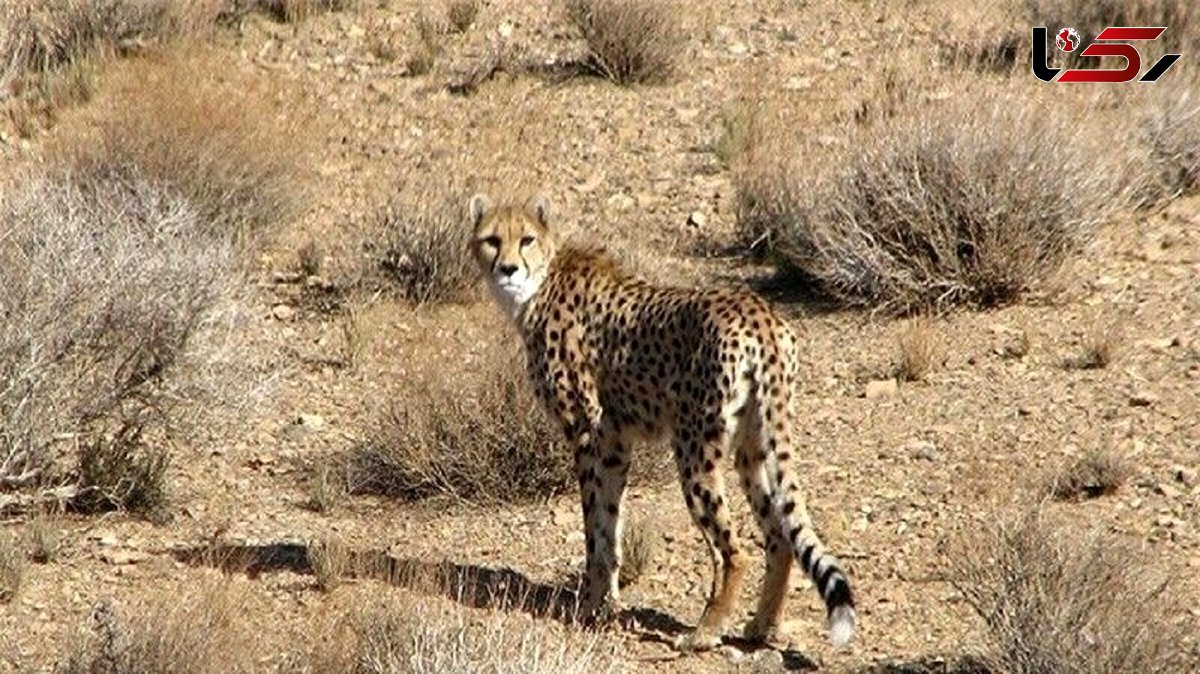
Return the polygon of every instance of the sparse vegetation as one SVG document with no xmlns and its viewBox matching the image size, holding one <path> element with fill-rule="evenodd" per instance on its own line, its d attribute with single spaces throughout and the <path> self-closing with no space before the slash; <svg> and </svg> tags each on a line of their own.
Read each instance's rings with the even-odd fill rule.
<svg viewBox="0 0 1200 674">
<path fill-rule="evenodd" d="M 990 518 L 956 556 L 952 581 L 984 622 L 990 648 L 989 671 L 1025 674 L 1048 672 L 1103 674 L 1126 672 L 1192 672 L 1198 664 L 1188 645 L 1196 634 L 1192 619 L 1171 588 L 1173 579 L 1149 557 L 1115 534 L 1053 523 L 1040 506 L 1031 506 L 1020 515 Z"/>
<path fill-rule="evenodd" d="M 620 663 L 612 651 L 601 647 L 597 636 L 568 631 L 551 623 L 534 623 L 524 616 L 501 612 L 478 616 L 470 611 L 423 599 L 417 600 L 396 598 L 378 606 L 345 614 L 327 629 L 328 637 L 315 639 L 314 646 L 298 653 L 282 672 L 352 672 L 356 674 L 393 674 L 400 671 L 418 674 L 465 674 L 483 671 L 499 674 L 607 674 L 616 672 Z"/>
<path fill-rule="evenodd" d="M 907 321 L 897 339 L 898 355 L 896 367 L 896 377 L 903 381 L 918 381 L 924 378 L 927 374 L 941 366 L 944 360 L 944 340 L 930 318 L 918 317 Z"/>
<path fill-rule="evenodd" d="M 308 495 L 307 507 L 315 512 L 327 514 L 333 511 L 345 496 L 346 488 L 345 479 L 335 466 L 321 465 L 314 473 L 309 480 L 307 487 Z"/>
<path fill-rule="evenodd" d="M 736 176 L 738 218 L 743 240 L 768 239 L 781 259 L 784 271 L 813 282 L 841 302 L 899 312 L 961 304 L 986 306 L 1012 302 L 1035 287 L 1091 241 L 1098 224 L 1123 203 L 1121 187 L 1113 173 L 1097 167 L 1105 155 L 1096 139 L 1088 136 L 1061 110 L 1047 109 L 1033 101 L 988 93 L 921 108 L 860 130 L 847 146 L 817 153 L 802 151 L 788 129 L 771 129 Z"/>
<path fill-rule="evenodd" d="M 351 554 L 348 548 L 340 541 L 332 540 L 313 542 L 306 547 L 309 563 L 316 579 L 318 588 L 325 592 L 332 591 L 345 579 L 351 570 L 350 566 Z"/>
<path fill-rule="evenodd" d="M 685 42 L 679 23 L 679 8 L 669 0 L 563 0 L 567 16 L 583 37 L 588 51 L 583 66 L 595 74 L 621 85 L 664 82 L 674 73 L 678 56 Z"/>
<path fill-rule="evenodd" d="M 418 305 L 462 300 L 476 284 L 478 272 L 470 256 L 463 254 L 470 235 L 464 208 L 468 197 L 452 191 L 440 198 L 428 195 L 399 197 L 378 215 L 374 233 L 377 238 L 372 244 L 379 256 L 374 260 L 390 284 L 403 298 Z"/>
<path fill-rule="evenodd" d="M 243 619 L 244 607 L 239 590 L 230 584 L 213 579 L 204 581 L 188 592 L 164 594 L 135 604 L 120 614 L 110 601 L 102 601 L 93 608 L 86 629 L 82 631 L 72 650 L 56 670 L 62 674 L 89 674 L 97 672 L 172 672 L 180 674 L 245 673 L 262 671 L 250 629 L 250 622 Z"/>
<path fill-rule="evenodd" d="M 348 482 L 355 493 L 377 493 L 412 499 L 441 494 L 465 499 L 504 501 L 544 498 L 563 492 L 576 484 L 569 451 L 561 446 L 560 431 L 551 425 L 523 379 L 523 367 L 518 363 L 501 358 L 486 371 L 475 389 L 464 391 L 447 382 L 428 389 L 416 398 L 397 401 L 384 414 L 371 437 L 352 451 L 348 459 Z"/>
<path fill-rule="evenodd" d="M 713 145 L 713 152 L 723 167 L 730 168 L 756 144 L 762 121 L 759 107 L 747 101 L 735 101 L 722 107 L 718 117 L 719 133 Z"/>
<path fill-rule="evenodd" d="M 49 563 L 55 560 L 57 556 L 61 536 L 61 532 L 58 522 L 48 515 L 38 515 L 29 521 L 25 527 L 25 537 L 30 559 L 36 563 L 43 564 Z"/>
<path fill-rule="evenodd" d="M 446 10 L 449 23 L 456 31 L 462 33 L 467 31 L 474 23 L 477 17 L 481 7 L 481 0 L 449 0 Z"/>
<path fill-rule="evenodd" d="M 24 575 L 25 556 L 19 545 L 13 538 L 5 532 L 0 532 L 0 604 L 11 602 L 17 595 L 20 590 Z"/>
<path fill-rule="evenodd" d="M 12 0 L 0 8 L 0 53 L 6 61 L 0 65 L 0 82 L 26 73 L 41 74 L 64 68 L 76 60 L 102 53 L 125 52 L 137 49 L 145 45 L 190 33 L 216 19 L 218 3 L 213 0 L 194 2 L 186 0 Z"/>
<path fill-rule="evenodd" d="M 308 152 L 303 122 L 294 110 L 278 103 L 265 79 L 229 76 L 200 58 L 131 64 L 121 71 L 122 77 L 108 84 L 116 101 L 138 100 L 137 106 L 122 106 L 101 111 L 91 122 L 95 133 L 80 132 L 54 148 L 59 161 L 77 171 L 102 172 L 118 167 L 133 167 L 145 177 L 179 194 L 198 210 L 201 223 L 228 231 L 240 241 L 249 241 L 269 226 L 290 221 L 306 205 L 311 185 L 308 181 Z"/>
<path fill-rule="evenodd" d="M 84 499 L 113 496 L 128 508 L 146 504 L 143 479 L 159 472 L 125 476 L 108 472 L 126 467 L 127 449 L 118 440 L 135 440 L 141 412 L 164 405 L 164 374 L 171 369 L 203 315 L 221 293 L 231 260 L 228 239 L 206 228 L 190 205 L 137 173 L 97 170 L 35 178 L 0 210 L 0 304 L 7 309 L 0 315 L 0 379 L 8 383 L 0 394 L 0 484 L 12 490 L 67 479 L 64 461 L 72 443 L 80 447 Z M 139 486 L 128 487 L 127 477 Z"/>
<path fill-rule="evenodd" d="M 1107 368 L 1119 357 L 1123 343 L 1123 336 L 1120 319 L 1096 315 L 1088 326 L 1081 339 L 1081 351 L 1078 356 L 1067 361 L 1067 367 L 1079 369 L 1100 369 Z"/>
<path fill-rule="evenodd" d="M 651 569 L 662 549 L 662 534 L 651 522 L 648 518 L 641 516 L 627 516 L 622 533 L 622 562 L 619 572 L 619 582 L 621 586 L 631 585 L 637 582 L 645 573 Z"/>
<path fill-rule="evenodd" d="M 1046 490 L 1055 498 L 1066 500 L 1093 498 L 1114 493 L 1125 484 L 1133 473 L 1133 468 L 1129 461 L 1114 447 L 1100 448 L 1093 447 L 1077 457 L 1064 463 L 1050 478 Z"/>
<path fill-rule="evenodd" d="M 110 434 L 106 433 L 83 443 L 79 449 L 78 492 L 70 506 L 80 512 L 89 513 L 122 510 L 152 515 L 160 515 L 166 503 L 166 472 L 169 465 L 169 454 L 159 446 L 143 441 L 143 427 L 140 423 L 127 421 Z"/>
<path fill-rule="evenodd" d="M 318 275 L 321 272 L 323 255 L 320 247 L 315 240 L 311 239 L 297 249 L 296 256 L 296 263 L 299 270 L 304 276 L 309 277 Z"/>
<path fill-rule="evenodd" d="M 1184 194 L 1193 193 L 1200 185 L 1200 98 L 1194 78 L 1182 87 L 1174 87 L 1169 91 L 1155 91 L 1150 101 L 1145 127 L 1145 134 L 1149 149 L 1149 158 L 1152 168 L 1152 183 L 1147 190 L 1153 201 L 1168 200 Z"/>
</svg>

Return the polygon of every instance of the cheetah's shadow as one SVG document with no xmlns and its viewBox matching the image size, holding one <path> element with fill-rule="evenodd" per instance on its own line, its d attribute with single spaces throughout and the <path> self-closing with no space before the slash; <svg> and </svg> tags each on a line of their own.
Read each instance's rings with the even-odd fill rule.
<svg viewBox="0 0 1200 674">
<path fill-rule="evenodd" d="M 525 612 L 533 617 L 553 619 L 571 626 L 579 626 L 579 580 L 576 576 L 558 585 L 536 581 L 513 569 L 402 557 L 375 550 L 340 549 L 345 577 L 374 580 L 424 594 L 440 595 L 470 608 Z M 229 573 L 243 573 L 253 578 L 263 573 L 287 571 L 303 575 L 315 575 L 313 548 L 308 543 L 287 541 L 258 544 L 211 543 L 171 549 L 172 556 L 188 565 L 214 567 Z M 638 639 L 672 646 L 675 639 L 692 628 L 668 613 L 648 607 L 630 607 L 621 611 L 616 621 Z M 818 665 L 801 653 L 785 649 L 782 653 L 785 667 L 788 671 L 815 669 Z M 744 651 L 770 648 L 727 636 L 724 643 Z"/>
</svg>

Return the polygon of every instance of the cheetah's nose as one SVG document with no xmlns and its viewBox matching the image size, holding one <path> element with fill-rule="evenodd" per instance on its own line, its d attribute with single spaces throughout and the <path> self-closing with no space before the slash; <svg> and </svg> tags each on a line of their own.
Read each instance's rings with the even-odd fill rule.
<svg viewBox="0 0 1200 674">
<path fill-rule="evenodd" d="M 506 277 L 510 276 L 518 270 L 518 266 L 514 264 L 509 264 L 501 263 L 496 266 L 501 275 Z"/>
</svg>

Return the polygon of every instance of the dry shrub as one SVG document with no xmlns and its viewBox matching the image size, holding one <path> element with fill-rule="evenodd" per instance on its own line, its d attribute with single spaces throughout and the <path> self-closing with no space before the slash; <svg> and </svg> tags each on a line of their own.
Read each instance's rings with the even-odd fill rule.
<svg viewBox="0 0 1200 674">
<path fill-rule="evenodd" d="M 1128 672 L 1192 672 L 1199 663 L 1188 647 L 1197 633 L 1179 596 L 1170 591 L 1171 573 L 1157 565 L 1158 556 L 1148 555 L 1120 537 L 1100 529 L 1053 523 L 1038 504 L 1015 516 L 1002 514 L 987 521 L 987 528 L 970 537 L 954 560 L 952 582 L 984 621 L 989 648 L 990 671 L 1018 674 L 1062 673 L 1113 674 Z"/>
<path fill-rule="evenodd" d="M 355 674 L 468 674 L 476 672 L 499 674 L 569 674 L 614 673 L 621 670 L 613 649 L 601 647 L 598 636 L 572 631 L 554 623 L 536 622 L 524 615 L 502 612 L 483 614 L 423 598 L 419 600 L 394 598 L 338 617 L 321 631 L 325 632 L 312 641 L 314 645 L 300 651 L 279 671 L 297 673 L 345 672 Z"/>
<path fill-rule="evenodd" d="M 895 373 L 896 377 L 904 381 L 918 381 L 942 365 L 945 357 L 944 341 L 941 334 L 930 319 L 925 317 L 909 319 L 897 338 L 898 356 Z"/>
<path fill-rule="evenodd" d="M 53 466 L 72 442 L 105 457 L 110 448 L 102 435 L 124 421 L 139 419 L 147 409 L 162 408 L 171 397 L 165 380 L 203 316 L 224 288 L 231 261 L 229 239 L 212 231 L 186 202 L 135 172 L 98 171 L 33 178 L 0 209 L 0 379 L 6 383 L 0 394 L 0 488 L 21 488 L 61 478 L 61 466 Z"/>
<path fill-rule="evenodd" d="M 1151 201 L 1162 201 L 1193 192 L 1200 186 L 1200 97 L 1193 77 L 1181 87 L 1171 86 L 1155 91 L 1149 102 L 1144 131 L 1148 145 L 1152 184 L 1146 187 Z"/>
<path fill-rule="evenodd" d="M 504 358 L 491 365 L 473 391 L 446 382 L 424 389 L 418 397 L 397 401 L 385 412 L 370 438 L 352 451 L 348 459 L 348 481 L 353 491 L 415 499 L 441 494 L 470 500 L 505 501 L 540 499 L 564 492 L 575 483 L 571 455 L 560 439 L 561 431 L 552 425 L 524 381 L 524 370 L 516 358 Z"/>
<path fill-rule="evenodd" d="M 296 264 L 299 271 L 306 276 L 315 276 L 320 273 L 322 266 L 323 256 L 321 248 L 315 240 L 310 239 L 296 250 Z"/>
<path fill-rule="evenodd" d="M 466 248 L 471 234 L 465 208 L 469 195 L 456 189 L 447 189 L 439 193 L 424 193 L 416 189 L 402 193 L 377 215 L 368 246 L 377 253 L 372 262 L 392 287 L 405 299 L 417 305 L 457 301 L 466 298 L 476 285 L 478 271 Z"/>
<path fill-rule="evenodd" d="M 961 304 L 988 306 L 1010 302 L 1036 287 L 1091 241 L 1098 225 L 1124 203 L 1124 178 L 1104 161 L 1114 153 L 1073 118 L 1031 92 L 1021 97 L 992 89 L 908 111 L 854 132 L 846 145 L 818 151 L 809 147 L 789 128 L 770 128 L 735 177 L 738 219 L 742 240 L 769 240 L 785 271 L 812 283 L 843 303 L 899 312 Z"/>
<path fill-rule="evenodd" d="M 678 55 L 682 51 L 685 38 L 680 26 L 680 8 L 671 0 L 563 0 L 568 18 L 584 38 L 588 52 L 583 66 L 595 74 L 619 84 L 654 83 L 666 81 L 674 72 Z"/>
<path fill-rule="evenodd" d="M 169 454 L 160 446 L 143 441 L 143 426 L 138 421 L 128 421 L 111 433 L 107 433 L 84 442 L 78 450 L 78 492 L 71 502 L 71 508 L 79 512 L 90 513 L 123 510 L 153 515 L 161 514 L 166 503 L 166 472 L 169 465 Z"/>
<path fill-rule="evenodd" d="M 645 573 L 651 570 L 663 547 L 662 532 L 647 517 L 627 515 L 623 524 L 622 539 L 622 563 L 619 570 L 619 583 L 622 587 L 636 583 Z"/>
<path fill-rule="evenodd" d="M 1125 484 L 1133 473 L 1133 466 L 1117 449 L 1110 447 L 1105 449 L 1092 448 L 1074 459 L 1063 464 L 1048 480 L 1047 489 L 1050 495 L 1058 499 L 1069 500 L 1093 498 L 1114 493 Z"/>
<path fill-rule="evenodd" d="M 1030 27 L 1025 19 L 1017 16 L 1013 7 L 994 3 L 965 4 L 954 12 L 932 36 L 942 60 L 950 65 L 983 71 L 1010 74 L 1027 71 L 1030 48 Z"/>
<path fill-rule="evenodd" d="M 345 496 L 346 488 L 345 478 L 336 466 L 321 465 L 310 478 L 307 485 L 308 498 L 305 505 L 309 509 L 318 513 L 327 514 L 333 511 Z"/>
<path fill-rule="evenodd" d="M 1084 333 L 1081 342 L 1081 351 L 1078 356 L 1067 360 L 1066 367 L 1073 369 L 1103 369 L 1115 362 L 1120 354 L 1124 340 L 1121 319 L 1098 315 L 1091 320 Z"/>
<path fill-rule="evenodd" d="M 42 514 L 36 516 L 25 525 L 25 537 L 30 559 L 36 563 L 45 564 L 54 561 L 57 557 L 61 534 L 61 527 L 59 522 L 50 516 Z"/>
<path fill-rule="evenodd" d="M 25 556 L 18 542 L 10 535 L 5 532 L 0 532 L 0 604 L 11 602 L 17 595 L 20 590 L 24 575 Z"/>
<path fill-rule="evenodd" d="M 342 542 L 335 540 L 327 540 L 312 543 L 306 546 L 308 561 L 320 590 L 325 592 L 329 592 L 336 588 L 351 571 L 351 552 Z"/>
<path fill-rule="evenodd" d="M 288 222 L 302 210 L 310 193 L 310 135 L 295 109 L 276 96 L 269 82 L 262 77 L 230 75 L 227 66 L 206 58 L 131 62 L 110 80 L 111 97 L 94 119 L 84 120 L 90 130 L 67 135 L 54 149 L 58 160 L 79 170 L 106 170 L 112 167 L 134 167 L 148 178 L 183 196 L 197 209 L 203 221 L 246 241 L 269 225 Z"/>
<path fill-rule="evenodd" d="M 750 101 L 738 100 L 723 106 L 718 115 L 719 130 L 718 135 L 712 147 L 713 152 L 723 167 L 728 168 L 732 167 L 754 147 L 758 141 L 762 119 L 758 105 Z"/>
<path fill-rule="evenodd" d="M 11 0 L 0 7 L 0 54 L 4 60 L 0 65 L 0 82 L 26 73 L 39 74 L 62 68 L 79 59 L 99 53 L 126 51 L 139 48 L 148 43 L 163 41 L 191 33 L 215 20 L 221 0 L 16 0 Z"/>
<path fill-rule="evenodd" d="M 203 674 L 251 672 L 262 671 L 249 622 L 244 620 L 244 593 L 227 581 L 206 580 L 199 583 L 199 588 L 183 593 L 169 593 L 141 600 L 120 612 L 107 600 L 94 606 L 86 629 L 81 632 L 71 650 L 57 668 L 58 674 L 93 674 L 99 672 L 171 672 L 175 674 Z"/>
<path fill-rule="evenodd" d="M 447 18 L 450 24 L 456 31 L 461 33 L 465 32 L 472 26 L 476 19 L 481 8 L 481 0 L 450 0 L 446 8 Z"/>
</svg>

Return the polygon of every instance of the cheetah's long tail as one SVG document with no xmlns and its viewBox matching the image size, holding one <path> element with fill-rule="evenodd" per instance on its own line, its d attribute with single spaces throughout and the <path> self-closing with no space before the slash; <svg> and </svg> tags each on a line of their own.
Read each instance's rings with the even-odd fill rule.
<svg viewBox="0 0 1200 674">
<path fill-rule="evenodd" d="M 763 432 L 762 440 L 768 463 L 768 474 L 775 511 L 781 522 L 783 534 L 792 545 L 794 555 L 804 571 L 812 580 L 826 606 L 830 641 L 837 647 L 845 646 L 852 638 L 855 630 L 856 615 L 853 596 L 848 577 L 837 558 L 828 552 L 816 532 L 797 484 L 791 464 L 794 458 L 790 431 L 793 427 L 791 381 L 795 379 L 797 364 L 794 336 L 789 335 L 774 346 L 783 352 L 775 354 L 790 370 L 785 382 L 760 379 L 759 407 Z"/>
</svg>

